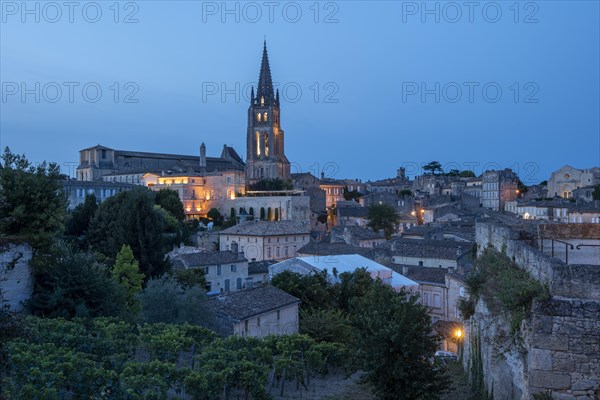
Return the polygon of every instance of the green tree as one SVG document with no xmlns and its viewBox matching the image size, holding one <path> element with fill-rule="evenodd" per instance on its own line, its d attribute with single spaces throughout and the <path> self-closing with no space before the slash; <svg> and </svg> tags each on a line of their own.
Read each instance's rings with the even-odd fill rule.
<svg viewBox="0 0 600 400">
<path fill-rule="evenodd" d="M 153 193 L 147 189 L 140 187 L 111 197 L 102 202 L 90 224 L 86 237 L 92 247 L 113 261 L 123 244 L 130 245 L 135 258 L 139 261 L 140 269 L 147 279 L 154 276 L 160 276 L 168 270 L 169 264 L 165 260 L 167 245 L 165 237 L 165 220 L 159 208 L 155 207 Z"/>
<path fill-rule="evenodd" d="M 433 161 L 423 166 L 423 170 L 425 171 L 429 171 L 431 174 L 436 175 L 436 172 L 443 172 L 443 170 L 441 164 L 437 161 Z"/>
<path fill-rule="evenodd" d="M 111 316 L 122 315 L 125 304 L 125 292 L 112 278 L 108 269 L 102 264 L 98 263 L 93 255 L 76 251 L 70 246 L 63 242 L 57 242 L 46 256 L 37 258 L 34 264 L 35 278 L 34 292 L 28 306 L 34 314 L 49 317 L 63 317 L 67 318 L 80 317 Z"/>
<path fill-rule="evenodd" d="M 185 219 L 185 215 L 183 203 L 181 201 L 177 192 L 173 190 L 169 189 L 162 189 L 156 192 L 154 200 L 156 205 L 158 205 L 167 211 L 175 218 L 180 222 Z"/>
<path fill-rule="evenodd" d="M 347 343 L 351 342 L 352 332 L 352 328 L 349 317 L 339 309 L 309 309 L 301 311 L 300 320 L 300 329 L 301 333 L 306 334 L 318 342 L 330 342 Z"/>
<path fill-rule="evenodd" d="M 91 194 L 90 195 L 86 195 L 84 203 L 80 204 L 71 211 L 68 216 L 65 230 L 65 234 L 69 236 L 80 236 L 85 234 L 94 215 L 98 207 L 97 201 L 95 195 Z"/>
<path fill-rule="evenodd" d="M 142 319 L 148 323 L 158 323 L 160 322 L 178 324 L 187 323 L 199 325 L 207 327 L 212 327 L 214 323 L 214 318 L 212 309 L 205 291 L 201 287 L 195 286 L 186 289 L 179 284 L 176 279 L 167 275 L 163 275 L 162 277 L 149 280 L 146 287 L 139 296 L 142 308 L 141 313 Z"/>
<path fill-rule="evenodd" d="M 600 185 L 596 185 L 592 194 L 593 200 L 600 200 Z"/>
<path fill-rule="evenodd" d="M 140 309 L 139 302 L 137 295 L 142 289 L 142 285 L 144 278 L 144 274 L 139 272 L 139 263 L 134 257 L 131 248 L 127 245 L 123 245 L 121 249 L 117 255 L 115 263 L 112 269 L 112 275 L 120 285 L 124 288 L 126 295 L 126 303 L 129 309 L 136 314 Z"/>
<path fill-rule="evenodd" d="M 437 400 L 450 383 L 443 370 L 429 361 L 438 347 L 439 338 L 431 334 L 431 320 L 427 308 L 419 303 L 417 296 L 406 292 L 396 292 L 390 287 L 378 281 L 365 296 L 357 298 L 353 303 L 353 323 L 355 327 L 357 346 L 357 357 L 366 373 L 365 378 L 379 398 L 386 400 Z"/>
<path fill-rule="evenodd" d="M 300 299 L 304 308 L 326 308 L 331 306 L 332 300 L 330 290 L 331 286 L 328 280 L 326 271 L 312 273 L 304 275 L 289 271 L 284 271 L 274 276 L 271 281 L 271 284 Z"/>
<path fill-rule="evenodd" d="M 292 180 L 286 180 L 279 178 L 275 178 L 273 179 L 262 179 L 254 184 L 250 185 L 250 191 L 273 191 L 292 190 L 294 187 Z"/>
<path fill-rule="evenodd" d="M 358 202 L 361 197 L 364 195 L 356 190 L 348 191 L 348 187 L 344 187 L 343 192 L 344 199 L 348 201 L 352 200 Z"/>
<path fill-rule="evenodd" d="M 0 165 L 0 235 L 17 236 L 24 238 L 36 250 L 46 249 L 50 247 L 55 237 L 63 233 L 66 213 L 67 200 L 63 190 L 62 178 L 58 164 L 52 163 L 48 164 L 44 162 L 36 166 L 32 165 L 24 155 L 15 155 L 6 147 Z"/>
<path fill-rule="evenodd" d="M 214 222 L 214 224 L 218 226 L 222 224 L 223 220 L 223 216 L 222 215 L 217 208 L 212 208 L 207 212 L 207 217 Z"/>
<path fill-rule="evenodd" d="M 394 233 L 399 222 L 399 216 L 393 206 L 386 204 L 378 204 L 369 207 L 367 216 L 368 222 L 367 226 L 376 232 L 382 229 L 387 239 L 390 239 L 393 233 Z"/>
<path fill-rule="evenodd" d="M 471 170 L 464 170 L 459 173 L 459 177 L 468 178 L 475 178 L 476 176 L 476 174 Z"/>
<path fill-rule="evenodd" d="M 201 268 L 190 268 L 188 269 L 175 269 L 173 272 L 173 276 L 181 286 L 185 289 L 191 288 L 196 286 L 204 289 L 207 285 L 207 283 L 204 270 Z"/>
</svg>

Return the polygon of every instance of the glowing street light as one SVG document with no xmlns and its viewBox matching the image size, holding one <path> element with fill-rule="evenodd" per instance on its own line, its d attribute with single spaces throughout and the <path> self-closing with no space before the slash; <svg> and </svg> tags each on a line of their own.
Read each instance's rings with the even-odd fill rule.
<svg viewBox="0 0 600 400">
<path fill-rule="evenodd" d="M 461 328 L 457 328 L 454 333 L 455 337 L 459 340 L 462 339 L 463 335 L 463 332 Z"/>
</svg>

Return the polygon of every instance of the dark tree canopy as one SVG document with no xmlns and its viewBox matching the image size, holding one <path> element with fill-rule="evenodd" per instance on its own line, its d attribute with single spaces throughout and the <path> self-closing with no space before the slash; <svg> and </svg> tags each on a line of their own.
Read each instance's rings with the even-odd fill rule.
<svg viewBox="0 0 600 400">
<path fill-rule="evenodd" d="M 145 289 L 139 296 L 141 304 L 141 316 L 144 321 L 148 323 L 158 323 L 160 322 L 177 324 L 188 323 L 210 327 L 214 326 L 214 318 L 212 309 L 209 303 L 205 290 L 197 285 L 185 288 L 173 277 L 164 274 L 162 277 L 149 280 Z"/>
<path fill-rule="evenodd" d="M 254 184 L 250 185 L 250 191 L 273 191 L 292 190 L 294 187 L 292 180 L 286 180 L 279 178 L 275 178 L 273 179 L 264 179 L 260 180 Z"/>
<path fill-rule="evenodd" d="M 94 215 L 98 207 L 97 201 L 95 195 L 91 194 L 86 196 L 83 204 L 78 205 L 75 209 L 71 211 L 67 219 L 67 222 L 65 230 L 65 234 L 69 236 L 80 236 L 85 234 Z"/>
<path fill-rule="evenodd" d="M 67 202 L 62 185 L 63 179 L 58 165 L 54 163 L 48 164 L 44 163 L 34 166 L 22 155 L 13 154 L 7 146 L 4 152 L 0 166 L 0 234 L 8 236 L 16 236 L 24 238 L 28 243 L 36 249 L 44 249 L 49 247 L 56 236 L 63 233 Z"/>
<path fill-rule="evenodd" d="M 358 200 L 364 195 L 356 190 L 348 191 L 348 187 L 344 187 L 343 195 L 345 200 L 349 201 L 352 200 L 358 202 Z"/>
<path fill-rule="evenodd" d="M 153 193 L 145 188 L 136 188 L 127 192 L 122 192 L 105 200 L 99 207 L 90 224 L 87 237 L 93 248 L 113 260 L 123 245 L 129 245 L 133 252 L 135 259 L 139 261 L 140 270 L 145 274 L 146 278 L 161 275 L 170 267 L 164 258 L 167 249 L 164 236 L 165 226 L 164 220 L 159 210 L 155 208 Z"/>
<path fill-rule="evenodd" d="M 379 204 L 368 207 L 368 222 L 367 226 L 376 231 L 383 230 L 385 237 L 389 239 L 395 231 L 396 227 L 399 222 L 399 216 L 393 206 L 386 204 Z"/>
<path fill-rule="evenodd" d="M 183 204 L 181 201 L 177 192 L 173 190 L 169 189 L 162 189 L 155 193 L 155 204 L 160 206 L 167 211 L 174 217 L 179 221 L 183 221 L 185 218 L 185 214 Z"/>
<path fill-rule="evenodd" d="M 105 265 L 98 263 L 93 255 L 75 250 L 63 242 L 57 242 L 48 254 L 37 258 L 34 267 L 36 274 L 34 293 L 29 303 L 29 307 L 34 314 L 47 317 L 62 317 L 66 318 L 83 317 L 114 316 L 122 315 L 125 308 L 125 292 L 111 276 L 109 270 Z"/>
<path fill-rule="evenodd" d="M 593 200 L 600 200 L 600 185 L 596 185 L 592 194 L 593 198 Z"/>
<path fill-rule="evenodd" d="M 435 172 L 443 172 L 442 165 L 437 161 L 433 161 L 423 166 L 423 170 L 426 171 L 427 171 L 434 175 L 437 173 Z"/>
<path fill-rule="evenodd" d="M 354 309 L 352 313 L 353 324 L 357 335 L 357 355 L 363 363 L 362 367 L 366 372 L 365 378 L 379 398 L 386 400 L 437 400 L 448 386 L 448 380 L 443 369 L 431 363 L 430 358 L 438 348 L 440 338 L 431 334 L 431 321 L 427 308 L 419 303 L 417 296 L 404 292 L 395 292 L 391 287 L 377 281 L 364 296 L 356 298 L 352 304 Z"/>
</svg>

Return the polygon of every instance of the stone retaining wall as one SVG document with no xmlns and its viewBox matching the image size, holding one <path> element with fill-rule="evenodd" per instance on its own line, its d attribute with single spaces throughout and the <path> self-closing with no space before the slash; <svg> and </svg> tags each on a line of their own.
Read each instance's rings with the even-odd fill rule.
<svg viewBox="0 0 600 400">
<path fill-rule="evenodd" d="M 482 336 L 482 353 L 485 381 L 489 391 L 493 384 L 494 400 L 532 400 L 534 393 L 550 391 L 554 400 L 600 400 L 600 267 L 591 265 L 567 265 L 558 259 L 550 257 L 520 239 L 520 233 L 505 225 L 491 222 L 478 222 L 476 226 L 476 238 L 479 255 L 488 245 L 504 253 L 539 281 L 549 286 L 552 299 L 546 302 L 534 302 L 530 319 L 523 322 L 520 331 L 507 341 L 507 324 L 502 316 L 493 316 L 485 307 L 482 301 L 478 301 L 475 314 L 466 325 L 465 349 L 469 348 L 469 336 L 478 333 Z M 564 232 L 557 228 L 549 228 L 557 237 L 564 238 L 578 234 L 587 238 L 599 229 L 588 224 L 570 224 L 583 227 L 567 227 Z"/>
</svg>

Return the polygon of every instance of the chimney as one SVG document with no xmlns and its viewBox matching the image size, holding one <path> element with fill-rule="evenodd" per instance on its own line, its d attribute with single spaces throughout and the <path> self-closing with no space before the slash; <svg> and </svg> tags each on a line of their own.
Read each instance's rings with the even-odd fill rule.
<svg viewBox="0 0 600 400">
<path fill-rule="evenodd" d="M 200 147 L 200 157 L 199 164 L 201 172 L 205 172 L 206 170 L 206 147 L 204 143 L 202 143 Z"/>
<path fill-rule="evenodd" d="M 321 179 L 324 179 L 325 177 L 324 172 L 321 172 Z"/>
</svg>

